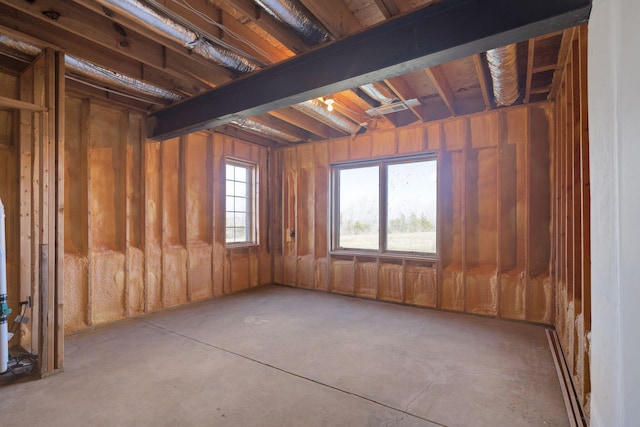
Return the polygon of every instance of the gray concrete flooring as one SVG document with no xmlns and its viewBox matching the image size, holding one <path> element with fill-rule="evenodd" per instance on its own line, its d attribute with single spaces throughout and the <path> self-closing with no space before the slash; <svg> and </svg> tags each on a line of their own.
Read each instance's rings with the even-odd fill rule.
<svg viewBox="0 0 640 427">
<path fill-rule="evenodd" d="M 0 389 L 0 424 L 4 426 L 420 426 L 569 426 L 556 373 L 543 327 L 427 310 L 277 286 L 267 287 L 121 322 L 68 337 L 65 342 L 65 371 L 46 379 L 10 385 Z"/>
</svg>

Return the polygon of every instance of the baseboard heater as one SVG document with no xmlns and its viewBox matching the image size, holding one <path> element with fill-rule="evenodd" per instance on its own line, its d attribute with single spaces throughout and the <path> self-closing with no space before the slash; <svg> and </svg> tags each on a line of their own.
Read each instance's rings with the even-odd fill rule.
<svg viewBox="0 0 640 427">
<path fill-rule="evenodd" d="M 568 415 L 571 427 L 588 427 L 583 408 L 580 403 L 561 346 L 557 332 L 548 328 L 546 331 L 550 349 L 552 354 Z"/>
</svg>

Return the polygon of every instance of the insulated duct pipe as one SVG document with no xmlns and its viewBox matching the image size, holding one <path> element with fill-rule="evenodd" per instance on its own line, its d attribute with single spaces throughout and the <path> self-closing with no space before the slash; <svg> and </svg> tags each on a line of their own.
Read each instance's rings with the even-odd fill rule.
<svg viewBox="0 0 640 427">
<path fill-rule="evenodd" d="M 495 101 L 498 106 L 509 106 L 516 102 L 519 96 L 517 59 L 517 51 L 515 43 L 507 46 L 494 49 L 487 51 L 486 55 L 493 84 L 493 90 Z"/>
<path fill-rule="evenodd" d="M 99 82 L 116 86 L 125 89 L 133 89 L 140 93 L 149 95 L 166 100 L 175 101 L 182 99 L 180 95 L 157 87 L 144 82 L 115 72 L 86 61 L 65 55 L 65 64 L 67 69 Z M 4 35 L 0 35 L 0 44 L 15 50 L 34 56 L 38 55 L 41 51 L 39 48 L 19 41 L 14 40 Z"/>
<path fill-rule="evenodd" d="M 360 86 L 360 89 L 367 95 L 373 99 L 383 104 L 391 104 L 400 100 L 392 94 L 386 87 L 377 86 L 372 83 Z"/>
<path fill-rule="evenodd" d="M 6 251 L 5 228 L 5 212 L 3 203 L 0 198 L 0 373 L 3 373 L 7 371 L 8 363 L 8 344 L 9 340 L 8 331 L 8 316 L 12 311 L 8 308 L 6 274 Z"/>
<path fill-rule="evenodd" d="M 180 95 L 157 87 L 144 82 L 115 72 L 83 60 L 68 56 L 65 56 L 65 63 L 68 69 L 86 77 L 88 77 L 102 83 L 115 85 L 123 89 L 133 89 L 140 93 L 171 101 L 177 101 L 182 99 Z"/>
<path fill-rule="evenodd" d="M 116 8 L 121 12 L 131 16 L 141 24 L 162 36 L 171 38 L 191 49 L 197 54 L 230 70 L 240 74 L 249 73 L 259 68 L 257 64 L 250 60 L 227 49 L 212 44 L 193 31 L 168 18 L 161 15 L 151 8 L 137 0 L 97 0 L 103 6 Z"/>
<path fill-rule="evenodd" d="M 278 138 L 292 143 L 300 142 L 300 139 L 287 133 L 255 121 L 250 119 L 240 119 L 230 122 L 233 124 L 243 129 L 257 133 L 263 135 L 270 137 Z"/>
<path fill-rule="evenodd" d="M 328 112 L 325 104 L 315 99 L 313 99 L 302 103 L 292 105 L 293 108 L 323 122 L 330 123 L 335 127 L 349 134 L 354 135 L 360 131 L 361 127 L 340 114 L 335 112 Z"/>
<path fill-rule="evenodd" d="M 308 17 L 290 0 L 255 0 L 255 2 L 276 19 L 290 27 L 309 45 L 316 45 L 325 42 L 330 39 L 327 31 L 315 23 Z"/>
</svg>

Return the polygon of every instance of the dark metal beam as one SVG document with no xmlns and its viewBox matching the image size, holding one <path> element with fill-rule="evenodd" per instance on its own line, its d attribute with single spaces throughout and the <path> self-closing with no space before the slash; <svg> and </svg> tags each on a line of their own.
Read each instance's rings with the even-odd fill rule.
<svg viewBox="0 0 640 427">
<path fill-rule="evenodd" d="M 372 28 L 218 87 L 210 91 L 153 113 L 149 118 L 150 137 L 161 140 L 191 132 L 221 125 L 237 119 L 261 114 L 321 96 L 465 57 L 497 47 L 525 40 L 587 22 L 591 8 L 591 0 L 547 0 L 525 1 L 501 0 L 444 0 L 410 14 L 397 17 Z"/>
</svg>

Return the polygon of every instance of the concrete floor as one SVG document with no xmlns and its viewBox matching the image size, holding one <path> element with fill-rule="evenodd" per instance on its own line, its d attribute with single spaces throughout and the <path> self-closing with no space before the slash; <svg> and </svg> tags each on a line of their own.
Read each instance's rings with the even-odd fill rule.
<svg viewBox="0 0 640 427">
<path fill-rule="evenodd" d="M 65 372 L 43 380 L 14 384 L 0 389 L 0 417 L 2 426 L 308 426 L 569 426 L 554 366 L 543 327 L 440 312 L 276 286 L 268 287 L 122 322 L 66 338 L 65 345 Z"/>
</svg>

